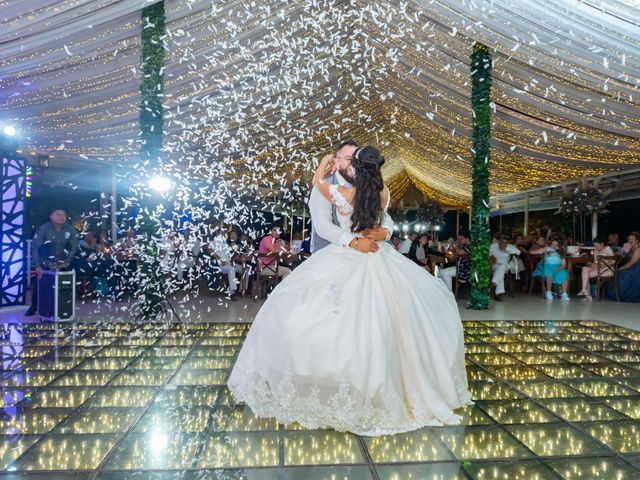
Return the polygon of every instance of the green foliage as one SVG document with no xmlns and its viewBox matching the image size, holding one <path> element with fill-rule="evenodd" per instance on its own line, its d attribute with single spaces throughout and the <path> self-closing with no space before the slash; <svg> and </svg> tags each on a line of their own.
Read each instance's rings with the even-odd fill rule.
<svg viewBox="0 0 640 480">
<path fill-rule="evenodd" d="M 163 42 L 165 26 L 165 18 L 164 1 L 142 9 L 141 20 L 142 24 L 141 41 L 142 56 L 141 61 L 142 78 L 140 87 L 142 100 L 140 111 L 141 160 L 148 161 L 151 168 L 147 171 L 151 174 L 157 169 L 163 138 L 163 111 L 162 106 L 163 88 L 164 52 Z M 142 316 L 146 319 L 154 320 L 162 311 L 162 303 L 164 296 L 163 281 L 161 271 L 159 246 L 160 238 L 160 224 L 158 218 L 158 209 L 149 198 L 142 207 L 137 227 L 142 244 L 140 251 L 140 276 L 138 298 Z"/>
<path fill-rule="evenodd" d="M 398 206 L 390 206 L 387 211 L 388 214 L 395 223 L 402 223 L 407 221 L 407 213 L 406 209 L 401 208 Z"/>
<path fill-rule="evenodd" d="M 489 281 L 490 277 L 489 252 L 491 238 L 489 220 L 489 184 L 491 101 L 491 74 L 492 62 L 489 49 L 484 45 L 475 43 L 471 60 L 472 91 L 471 95 L 473 115 L 473 150 L 474 156 L 472 170 L 473 181 L 472 188 L 471 264 L 471 297 L 470 308 L 480 310 L 489 308 Z"/>
<path fill-rule="evenodd" d="M 593 185 L 578 185 L 567 195 L 562 198 L 558 212 L 566 216 L 583 215 L 596 213 L 600 214 L 609 213 L 606 209 L 607 203 L 601 190 Z"/>
<path fill-rule="evenodd" d="M 163 42 L 165 26 L 165 17 L 164 2 L 159 2 L 142 9 L 141 53 L 142 51 L 141 65 L 142 79 L 140 88 L 142 100 L 140 112 L 140 124 L 142 147 L 142 158 L 157 161 L 162 145 L 163 121 L 163 111 L 162 106 L 163 88 L 164 52 Z"/>
<path fill-rule="evenodd" d="M 418 207 L 416 214 L 416 221 L 420 223 L 430 224 L 434 226 L 439 225 L 444 225 L 444 212 L 440 205 L 437 201 L 426 201 L 421 203 Z"/>
</svg>

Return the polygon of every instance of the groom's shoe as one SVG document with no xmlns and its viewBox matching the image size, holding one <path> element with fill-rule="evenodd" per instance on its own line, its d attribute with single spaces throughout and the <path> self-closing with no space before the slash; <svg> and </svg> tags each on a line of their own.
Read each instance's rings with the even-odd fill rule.
<svg viewBox="0 0 640 480">
<path fill-rule="evenodd" d="M 240 297 L 240 296 L 237 291 L 235 291 L 227 298 L 231 301 L 237 301 Z"/>
<path fill-rule="evenodd" d="M 501 302 L 503 299 L 502 300 L 503 295 L 501 294 L 495 294 L 495 292 L 493 296 L 495 301 Z"/>
</svg>

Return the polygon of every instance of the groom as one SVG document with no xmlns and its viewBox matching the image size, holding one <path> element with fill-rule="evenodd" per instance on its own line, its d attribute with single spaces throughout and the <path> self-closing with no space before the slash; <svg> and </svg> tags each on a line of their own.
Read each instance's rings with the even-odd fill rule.
<svg viewBox="0 0 640 480">
<path fill-rule="evenodd" d="M 339 225 L 336 206 L 327 200 L 320 192 L 313 188 L 310 195 L 309 206 L 312 223 L 311 252 L 316 252 L 330 243 L 354 248 L 363 253 L 376 252 L 379 248 L 376 242 L 387 240 L 393 232 L 393 219 L 385 212 L 383 217 L 382 226 L 378 226 L 374 229 L 368 229 L 364 231 L 364 238 L 360 238 L 356 243 L 356 235 L 348 230 L 343 230 Z M 332 184 L 349 185 L 347 180 L 352 178 L 353 170 L 351 163 L 353 154 L 359 146 L 354 140 L 347 140 L 338 147 L 335 156 L 335 171 L 324 179 Z"/>
</svg>

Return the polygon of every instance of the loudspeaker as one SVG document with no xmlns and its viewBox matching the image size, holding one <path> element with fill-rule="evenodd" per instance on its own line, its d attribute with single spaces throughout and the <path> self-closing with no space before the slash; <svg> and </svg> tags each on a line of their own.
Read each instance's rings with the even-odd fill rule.
<svg viewBox="0 0 640 480">
<path fill-rule="evenodd" d="M 71 320 L 75 319 L 75 271 L 44 271 L 42 276 L 38 281 L 38 312 L 40 316 L 51 321 L 66 320 Z"/>
</svg>

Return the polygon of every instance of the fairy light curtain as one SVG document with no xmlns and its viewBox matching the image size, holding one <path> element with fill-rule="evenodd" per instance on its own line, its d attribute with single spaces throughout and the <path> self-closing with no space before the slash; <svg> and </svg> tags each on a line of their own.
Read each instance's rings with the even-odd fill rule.
<svg viewBox="0 0 640 480">
<path fill-rule="evenodd" d="M 312 169 L 312 158 L 329 147 L 338 136 L 350 136 L 382 146 L 387 160 L 384 175 L 396 199 L 412 185 L 445 205 L 464 206 L 470 202 L 471 160 L 469 53 L 476 40 L 494 51 L 492 194 L 512 192 L 554 182 L 626 169 L 640 164 L 640 92 L 640 10 L 635 0 L 586 2 L 563 0 L 509 2 L 319 0 L 244 2 L 178 1 L 166 1 L 167 21 L 165 84 L 165 148 L 177 164 L 202 165 L 220 164 L 216 174 L 231 175 L 242 181 L 276 185 Z M 152 1 L 44 1 L 0 3 L 0 98 L 0 117 L 11 117 L 27 134 L 26 148 L 36 151 L 117 161 L 129 160 L 138 149 L 137 120 L 139 102 L 140 9 Z"/>
</svg>

